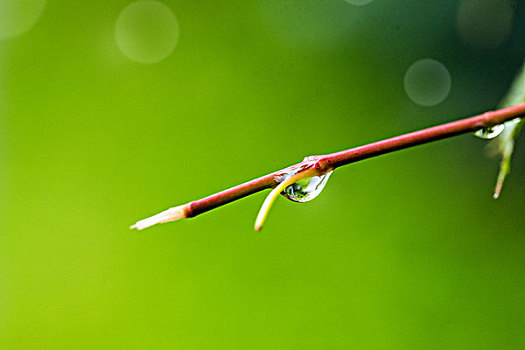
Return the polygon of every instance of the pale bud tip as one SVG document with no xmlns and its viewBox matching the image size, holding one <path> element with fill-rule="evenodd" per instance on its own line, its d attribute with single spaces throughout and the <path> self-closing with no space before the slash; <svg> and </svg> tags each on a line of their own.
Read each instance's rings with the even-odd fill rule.
<svg viewBox="0 0 525 350">
<path fill-rule="evenodd" d="M 494 199 L 498 199 L 500 196 L 502 188 L 502 183 L 498 182 L 498 183 L 494 191 L 493 198 Z"/>
<path fill-rule="evenodd" d="M 142 220 L 131 226 L 130 225 L 130 229 L 142 230 L 157 224 L 170 222 L 178 220 L 185 217 L 185 205 L 181 205 L 183 206 L 174 207 L 148 218 Z"/>
</svg>

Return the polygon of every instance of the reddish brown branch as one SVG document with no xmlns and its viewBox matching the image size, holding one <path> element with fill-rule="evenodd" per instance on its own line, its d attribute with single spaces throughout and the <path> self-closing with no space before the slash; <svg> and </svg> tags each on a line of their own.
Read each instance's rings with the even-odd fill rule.
<svg viewBox="0 0 525 350">
<path fill-rule="evenodd" d="M 308 157 L 302 162 L 292 166 L 212 195 L 202 199 L 191 202 L 185 205 L 173 208 L 152 218 L 141 221 L 131 227 L 141 229 L 156 223 L 172 221 L 182 218 L 190 218 L 215 208 L 263 190 L 275 187 L 282 182 L 287 174 L 301 172 L 313 167 L 318 175 L 341 166 L 395 151 L 439 140 L 493 126 L 525 115 L 525 103 L 517 105 L 494 111 L 487 112 L 480 115 L 428 128 L 343 151 L 326 155 Z"/>
</svg>

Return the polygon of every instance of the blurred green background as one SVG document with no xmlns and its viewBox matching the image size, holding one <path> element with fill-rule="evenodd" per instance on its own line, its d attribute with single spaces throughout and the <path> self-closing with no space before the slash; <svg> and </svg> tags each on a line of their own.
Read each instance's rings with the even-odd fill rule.
<svg viewBox="0 0 525 350">
<path fill-rule="evenodd" d="M 436 348 L 515 349 L 525 347 L 525 216 L 522 209 L 525 192 L 525 143 L 519 139 L 511 173 L 498 202 L 491 197 L 499 160 L 485 155 L 486 141 L 467 135 L 364 161 L 335 171 L 321 196 L 306 205 L 279 198 L 262 233 L 253 232 L 253 221 L 266 193 L 260 193 L 190 220 L 158 226 L 142 232 L 127 229 L 137 220 L 301 161 L 304 156 L 333 152 L 496 108 L 525 58 L 525 4 L 518 2 L 486 11 L 487 0 L 443 1 L 373 1 L 360 7 L 345 1 L 284 0 L 208 1 L 165 0 L 150 12 L 134 8 L 133 1 L 0 0 L 0 329 L 0 349 L 204 349 L 227 348 L 262 349 L 328 349 L 341 348 L 406 349 Z M 417 59 L 436 59 L 448 69 L 452 84 L 446 100 L 428 108 L 409 99 L 403 85 L 406 71 Z"/>
</svg>

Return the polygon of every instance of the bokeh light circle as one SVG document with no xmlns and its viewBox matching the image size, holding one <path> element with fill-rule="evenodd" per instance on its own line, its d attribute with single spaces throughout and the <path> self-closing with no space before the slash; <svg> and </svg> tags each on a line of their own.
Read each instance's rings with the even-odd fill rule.
<svg viewBox="0 0 525 350">
<path fill-rule="evenodd" d="M 362 6 L 370 3 L 374 0 L 344 0 L 348 3 L 357 6 Z"/>
<path fill-rule="evenodd" d="M 445 100 L 450 91 L 451 85 L 451 77 L 446 67 L 438 61 L 431 59 L 422 59 L 417 61 L 408 68 L 404 78 L 404 87 L 407 94 L 410 99 L 417 104 L 424 106 L 433 106 L 438 104 Z"/>
<path fill-rule="evenodd" d="M 0 39 L 7 39 L 16 37 L 28 31 L 38 20 L 41 16 L 46 5 L 46 0 L 0 0 Z"/>
<path fill-rule="evenodd" d="M 146 1 L 137 1 L 132 3 L 122 10 L 117 20 L 115 32 L 117 45 L 124 55 L 136 62 L 146 64 L 155 63 L 164 59 L 171 54 L 177 44 L 179 37 L 179 25 L 176 17 L 169 7 L 160 2 L 156 1 L 144 0 Z"/>
<path fill-rule="evenodd" d="M 505 42 L 509 36 L 512 28 L 513 14 L 513 9 L 510 0 L 462 0 L 458 9 L 457 18 L 457 23 L 459 35 L 462 40 L 477 48 L 486 49 L 493 49 L 499 46 Z"/>
</svg>

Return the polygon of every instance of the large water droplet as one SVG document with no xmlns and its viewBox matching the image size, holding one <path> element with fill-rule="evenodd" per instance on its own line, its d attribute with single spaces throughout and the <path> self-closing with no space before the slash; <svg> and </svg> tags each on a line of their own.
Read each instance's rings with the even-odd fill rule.
<svg viewBox="0 0 525 350">
<path fill-rule="evenodd" d="M 281 194 L 285 197 L 292 201 L 297 202 L 306 202 L 310 201 L 315 198 L 321 193 L 325 186 L 332 172 L 331 171 L 324 175 L 311 177 L 303 179 L 287 187 Z"/>
<path fill-rule="evenodd" d="M 486 128 L 481 129 L 475 132 L 474 135 L 480 138 L 485 139 L 492 139 L 496 137 L 501 134 L 504 129 L 504 125 L 503 124 L 499 124 L 494 126 Z"/>
</svg>

